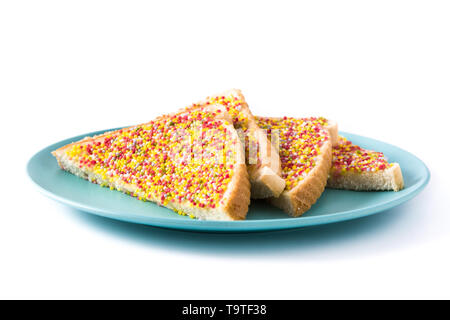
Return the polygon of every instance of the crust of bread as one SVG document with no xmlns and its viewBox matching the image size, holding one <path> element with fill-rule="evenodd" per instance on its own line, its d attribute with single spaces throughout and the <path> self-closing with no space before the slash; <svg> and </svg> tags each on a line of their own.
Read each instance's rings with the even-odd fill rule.
<svg viewBox="0 0 450 320">
<path fill-rule="evenodd" d="M 249 121 L 250 132 L 253 134 L 257 141 L 260 149 L 259 152 L 258 162 L 255 164 L 248 163 L 247 168 L 251 184 L 251 197 L 254 199 L 261 199 L 279 196 L 283 191 L 285 187 L 285 182 L 281 175 L 281 162 L 279 156 L 278 151 L 268 138 L 266 132 L 259 127 L 253 117 L 252 123 Z"/>
<path fill-rule="evenodd" d="M 329 188 L 362 191 L 387 191 L 391 190 L 396 191 L 403 189 L 404 185 L 401 169 L 399 163 L 393 163 L 393 166 L 384 170 L 373 172 L 361 172 L 361 173 L 350 171 L 343 173 L 334 173 L 332 169 L 326 186 Z"/>
<path fill-rule="evenodd" d="M 245 219 L 250 203 L 250 184 L 247 170 L 245 164 L 240 164 L 236 170 L 233 179 L 230 184 L 224 197 L 225 200 L 222 209 L 231 220 L 241 220 Z"/>
<path fill-rule="evenodd" d="M 285 187 L 285 182 L 283 178 L 281 178 L 281 164 L 278 151 L 268 139 L 265 131 L 258 126 L 254 116 L 251 112 L 249 107 L 245 100 L 245 98 L 240 89 L 231 89 L 224 92 L 210 96 L 205 100 L 198 103 L 196 105 L 201 107 L 205 106 L 207 101 L 212 98 L 231 95 L 239 98 L 242 102 L 242 107 L 241 111 L 247 119 L 250 132 L 258 143 L 260 150 L 258 164 L 248 163 L 247 168 L 251 186 L 251 198 L 256 199 L 260 199 L 279 196 L 283 191 Z"/>
<path fill-rule="evenodd" d="M 155 197 L 137 193 L 137 186 L 119 181 L 114 182 L 103 178 L 88 168 L 84 167 L 81 170 L 76 163 L 68 158 L 65 151 L 75 145 L 82 145 L 94 142 L 100 142 L 109 134 L 114 132 L 112 131 L 92 137 L 87 137 L 77 142 L 72 143 L 62 147 L 52 152 L 61 168 L 89 181 L 108 186 L 123 192 L 135 194 L 149 201 L 156 202 L 157 204 L 187 215 L 191 215 L 197 218 L 207 220 L 241 220 L 245 219 L 250 201 L 250 185 L 246 166 L 244 161 L 245 157 L 238 135 L 233 126 L 228 122 L 219 118 L 223 123 L 232 133 L 231 139 L 236 141 L 236 147 L 237 156 L 235 170 L 231 180 L 224 195 L 216 208 L 202 208 L 189 206 L 189 202 L 169 202 L 164 205 L 160 200 Z M 121 130 L 128 130 L 137 126 L 133 126 Z M 162 119 L 169 116 L 162 116 L 157 119 Z"/>
<path fill-rule="evenodd" d="M 331 140 L 327 140 L 322 146 L 320 150 L 320 155 L 315 166 L 306 177 L 302 180 L 292 189 L 283 191 L 281 195 L 277 198 L 270 198 L 270 202 L 274 205 L 282 209 L 290 215 L 294 217 L 300 216 L 305 212 L 310 209 L 313 204 L 319 199 L 325 188 L 329 171 L 331 167 L 332 149 L 332 145 Z"/>
<path fill-rule="evenodd" d="M 334 146 L 338 145 L 339 139 L 338 129 L 338 125 L 336 121 L 327 119 L 327 124 L 325 127 L 329 134 L 331 142 L 332 142 L 332 146 Z"/>
</svg>

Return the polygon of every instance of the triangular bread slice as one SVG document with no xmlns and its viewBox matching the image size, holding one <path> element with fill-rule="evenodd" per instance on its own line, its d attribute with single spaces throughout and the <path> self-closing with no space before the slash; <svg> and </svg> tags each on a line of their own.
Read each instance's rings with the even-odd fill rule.
<svg viewBox="0 0 450 320">
<path fill-rule="evenodd" d="M 222 106 L 211 105 L 208 109 L 185 111 L 163 116 L 147 123 L 86 138 L 60 148 L 52 153 L 56 158 L 61 168 L 92 182 L 133 195 L 141 200 L 148 200 L 171 209 L 180 214 L 207 220 L 243 220 L 246 216 L 250 200 L 250 186 L 240 139 L 229 118 Z"/>
<path fill-rule="evenodd" d="M 338 144 L 332 149 L 332 165 L 327 183 L 327 187 L 331 188 L 362 191 L 376 191 L 389 190 L 398 191 L 404 188 L 404 184 L 401 169 L 399 163 L 389 163 L 383 153 L 365 149 L 355 144 L 343 137 L 339 135 Z"/>
<path fill-rule="evenodd" d="M 293 216 L 298 217 L 308 210 L 317 200 L 321 195 L 325 187 L 331 165 L 331 154 L 332 144 L 329 133 L 323 126 L 316 122 L 302 119 L 290 118 L 286 117 L 280 118 L 256 117 L 257 123 L 260 128 L 267 130 L 272 141 L 276 136 L 279 141 L 279 149 L 282 171 L 282 176 L 286 182 L 286 187 L 279 197 L 270 198 L 271 203 Z"/>
<path fill-rule="evenodd" d="M 258 125 L 254 116 L 251 112 L 247 103 L 241 91 L 237 89 L 232 89 L 221 93 L 207 97 L 206 99 L 192 105 L 188 109 L 200 108 L 214 104 L 223 105 L 232 119 L 233 124 L 235 128 L 239 132 L 245 146 L 246 154 L 246 160 L 251 186 L 251 198 L 259 199 L 279 196 L 285 187 L 284 179 L 281 178 L 281 165 L 278 151 L 270 142 L 265 132 Z"/>
<path fill-rule="evenodd" d="M 312 117 L 302 119 L 313 122 L 323 126 L 329 133 L 333 145 L 332 154 L 332 163 L 327 184 L 327 188 L 363 191 L 387 191 L 391 190 L 396 191 L 403 189 L 404 185 L 400 164 L 396 163 L 389 163 L 383 153 L 369 150 L 362 148 L 343 137 L 338 134 L 337 122 L 323 117 Z"/>
</svg>

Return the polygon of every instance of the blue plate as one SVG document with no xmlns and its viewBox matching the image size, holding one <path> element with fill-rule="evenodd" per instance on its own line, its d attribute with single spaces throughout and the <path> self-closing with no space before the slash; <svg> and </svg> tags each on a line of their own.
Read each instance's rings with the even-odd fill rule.
<svg viewBox="0 0 450 320">
<path fill-rule="evenodd" d="M 280 210 L 267 204 L 263 201 L 252 201 L 246 221 L 202 221 L 179 215 L 170 210 L 152 203 L 140 201 L 120 192 L 110 190 L 77 177 L 60 169 L 55 159 L 50 152 L 62 146 L 81 139 L 86 136 L 90 136 L 116 129 L 110 129 L 78 136 L 64 140 L 47 147 L 33 156 L 28 163 L 27 168 L 29 176 L 36 186 L 46 195 L 58 201 L 81 210 L 102 216 L 124 221 L 168 228 L 196 231 L 219 232 L 245 232 L 290 229 L 308 226 L 332 223 L 367 216 L 396 206 L 414 197 L 427 185 L 430 176 L 427 168 L 422 161 L 410 153 L 392 145 L 368 138 L 343 132 L 341 134 L 360 146 L 385 153 L 391 162 L 398 162 L 401 166 L 405 184 L 405 188 L 398 192 L 361 192 L 326 189 L 318 201 L 308 212 L 297 218 L 292 218 Z"/>
</svg>

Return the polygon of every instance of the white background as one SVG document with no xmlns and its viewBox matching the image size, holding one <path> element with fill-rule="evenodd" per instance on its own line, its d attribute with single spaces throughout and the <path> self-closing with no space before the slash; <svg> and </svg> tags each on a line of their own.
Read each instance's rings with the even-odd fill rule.
<svg viewBox="0 0 450 320">
<path fill-rule="evenodd" d="M 0 298 L 71 298 L 206 299 L 425 298 L 450 298 L 450 232 L 447 110 L 450 106 L 450 3 L 446 1 L 190 1 L 0 1 L 0 71 L 1 145 Z M 233 87 L 241 89 L 255 114 L 304 116 L 321 115 L 337 120 L 342 130 L 389 142 L 413 153 L 427 164 L 431 172 L 431 181 L 427 188 L 411 201 L 384 213 L 352 221 L 294 231 L 243 235 L 222 235 L 179 232 L 113 221 L 71 209 L 41 195 L 27 178 L 25 170 L 26 162 L 35 152 L 59 140 L 92 131 L 143 122 L 163 113 L 176 110 L 204 97 Z"/>
</svg>

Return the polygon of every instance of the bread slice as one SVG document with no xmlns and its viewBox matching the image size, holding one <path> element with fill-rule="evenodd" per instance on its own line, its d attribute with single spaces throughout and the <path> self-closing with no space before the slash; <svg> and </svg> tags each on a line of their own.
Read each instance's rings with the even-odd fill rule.
<svg viewBox="0 0 450 320">
<path fill-rule="evenodd" d="M 339 136 L 337 145 L 333 147 L 332 154 L 332 165 L 327 184 L 328 188 L 365 191 L 389 190 L 398 191 L 404 188 L 404 184 L 401 169 L 399 163 L 389 163 L 383 153 L 364 149 L 341 136 Z"/>
<path fill-rule="evenodd" d="M 213 104 L 223 105 L 232 119 L 234 127 L 238 131 L 245 146 L 246 160 L 251 186 L 251 198 L 259 199 L 279 196 L 285 187 L 285 181 L 281 177 L 281 164 L 277 149 L 269 141 L 265 131 L 259 127 L 254 116 L 251 112 L 247 103 L 241 91 L 237 89 L 233 89 L 208 97 L 204 100 L 194 104 L 187 109 L 201 108 Z"/>
<path fill-rule="evenodd" d="M 400 165 L 397 163 L 388 163 L 383 154 L 379 152 L 367 150 L 355 145 L 338 134 L 338 125 L 335 121 L 321 117 L 300 118 L 305 121 L 310 121 L 321 126 L 328 131 L 333 146 L 332 151 L 332 164 L 327 184 L 329 188 L 352 190 L 377 191 L 378 190 L 391 190 L 398 191 L 402 189 L 404 185 Z"/>
<path fill-rule="evenodd" d="M 250 200 L 250 186 L 240 139 L 229 118 L 222 106 L 211 105 L 208 109 L 180 112 L 160 117 L 147 123 L 86 138 L 58 149 L 53 152 L 61 168 L 92 182 L 130 194 L 141 200 L 155 202 L 180 214 L 207 220 L 243 220 L 246 216 Z"/>
<path fill-rule="evenodd" d="M 329 133 L 322 125 L 315 121 L 285 117 L 281 118 L 255 117 L 260 128 L 266 129 L 272 140 L 275 136 L 279 136 L 279 148 L 282 171 L 282 176 L 286 182 L 286 189 L 277 197 L 270 198 L 271 203 L 280 208 L 292 216 L 297 217 L 301 215 L 308 210 L 317 200 L 324 190 L 331 165 L 331 154 L 332 144 Z"/>
</svg>

